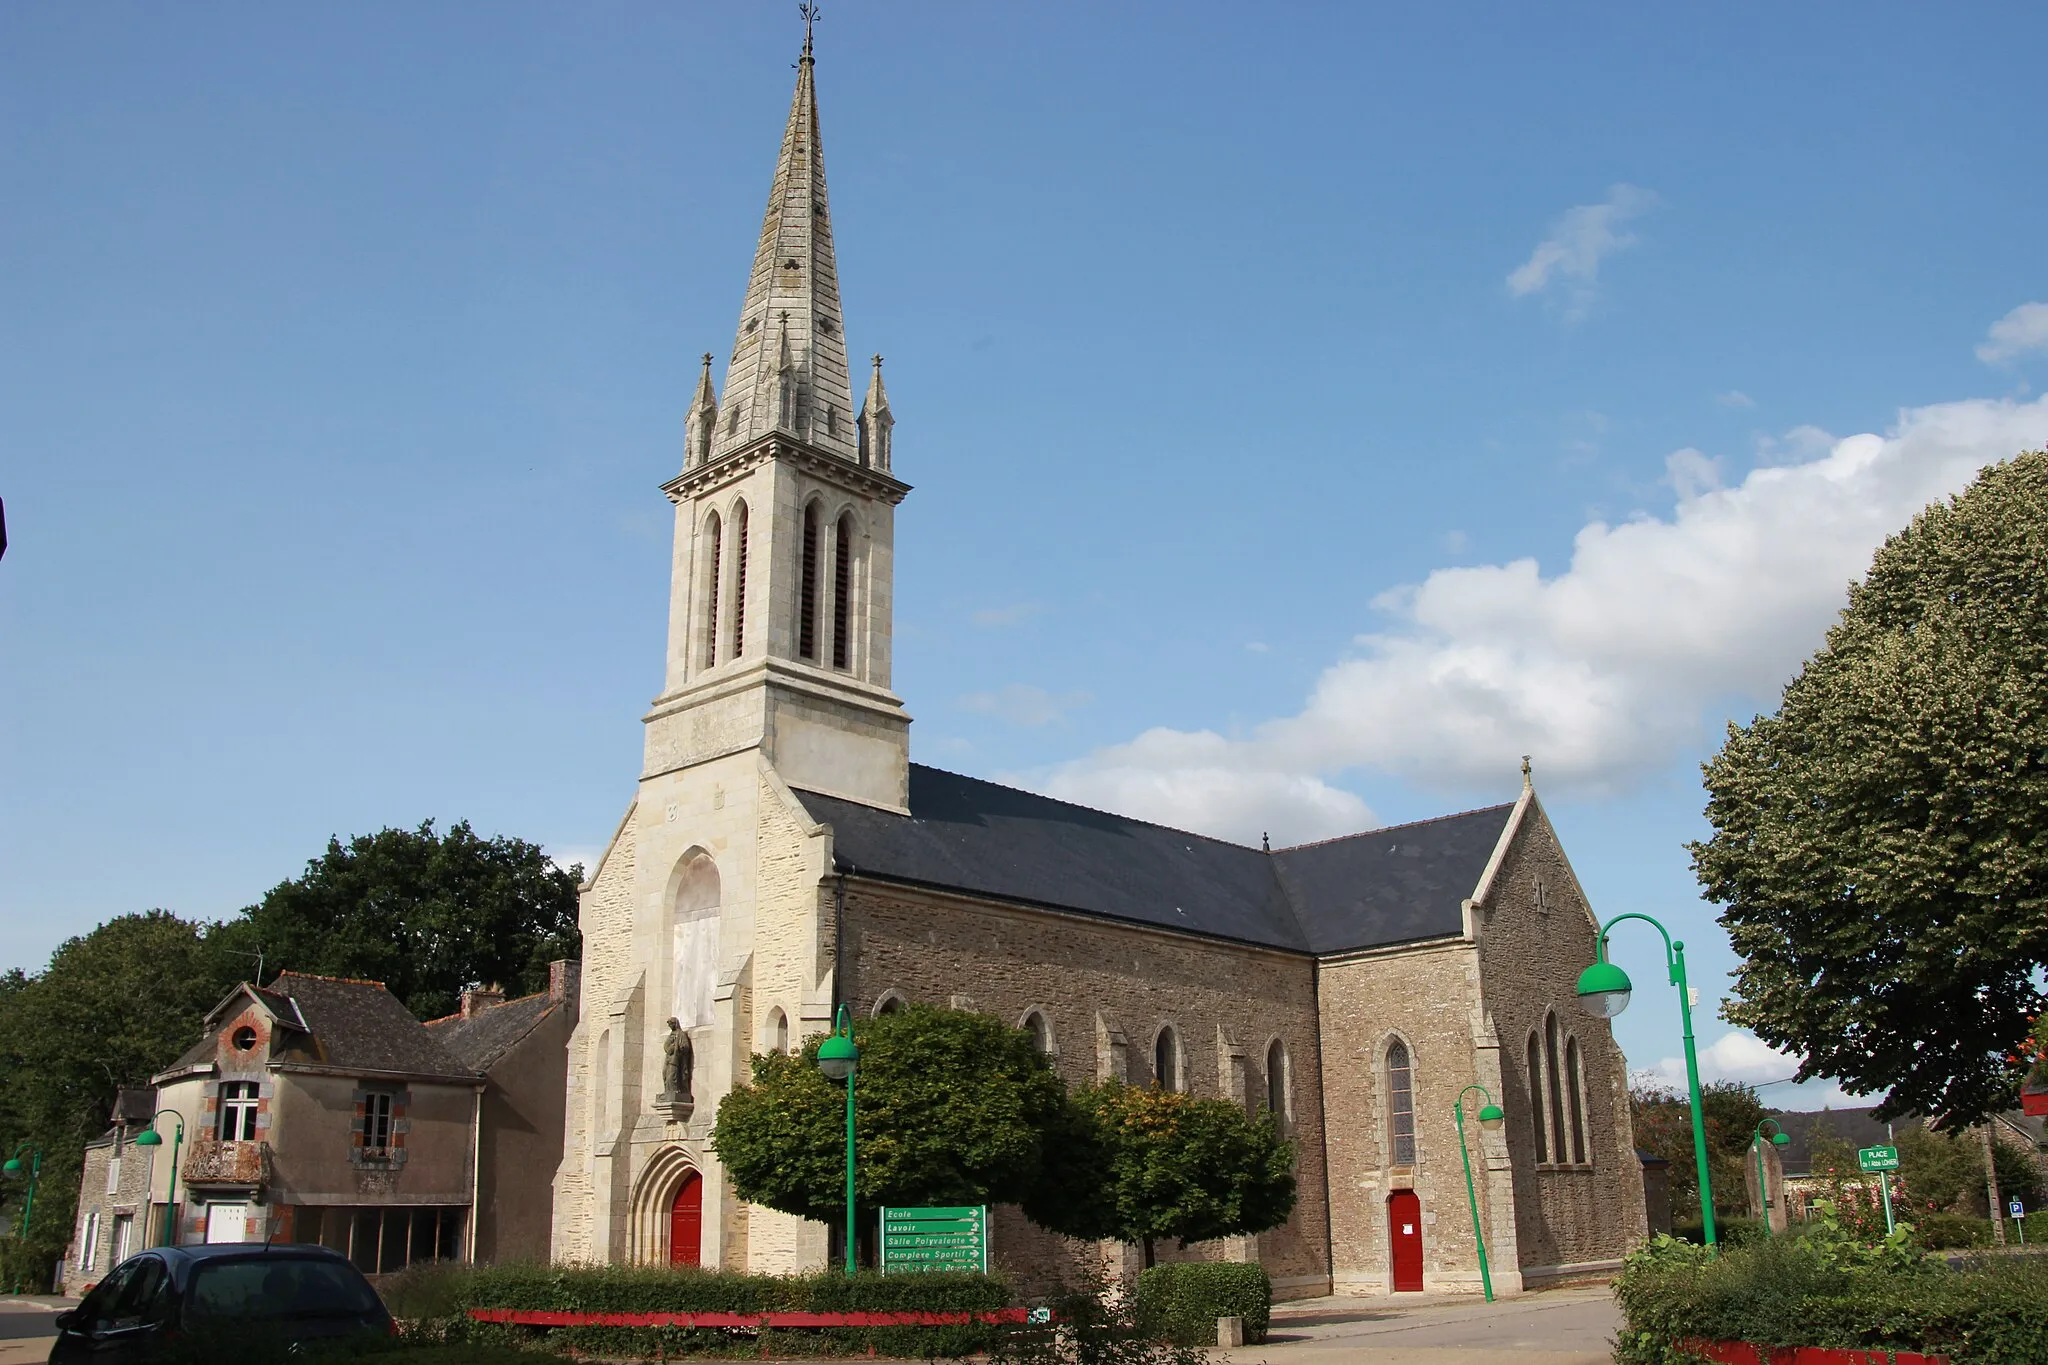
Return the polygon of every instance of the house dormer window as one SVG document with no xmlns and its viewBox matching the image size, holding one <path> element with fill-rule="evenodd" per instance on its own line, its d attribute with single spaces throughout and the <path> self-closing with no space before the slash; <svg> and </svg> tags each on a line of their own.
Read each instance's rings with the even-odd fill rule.
<svg viewBox="0 0 2048 1365">
<path fill-rule="evenodd" d="M 251 1080 L 222 1083 L 219 1096 L 217 1136 L 222 1141 L 253 1141 L 256 1137 L 258 1106 L 258 1084 Z"/>
</svg>

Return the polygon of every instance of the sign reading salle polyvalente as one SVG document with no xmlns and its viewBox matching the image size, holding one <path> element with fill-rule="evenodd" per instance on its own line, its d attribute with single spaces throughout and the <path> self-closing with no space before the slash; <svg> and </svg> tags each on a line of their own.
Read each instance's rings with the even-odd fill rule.
<svg viewBox="0 0 2048 1365">
<path fill-rule="evenodd" d="M 956 1206 L 952 1207 L 884 1207 L 880 1214 L 880 1266 L 882 1273 L 921 1273 L 945 1271 L 986 1271 L 988 1267 L 987 1206 Z"/>
</svg>

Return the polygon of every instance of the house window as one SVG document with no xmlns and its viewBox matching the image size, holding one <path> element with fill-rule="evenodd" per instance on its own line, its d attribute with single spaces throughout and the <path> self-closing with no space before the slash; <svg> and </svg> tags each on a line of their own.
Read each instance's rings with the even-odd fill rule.
<svg viewBox="0 0 2048 1365">
<path fill-rule="evenodd" d="M 218 1113 L 217 1136 L 222 1141 L 252 1141 L 256 1139 L 258 1102 L 258 1084 L 252 1081 L 224 1082 L 220 1088 Z"/>
<path fill-rule="evenodd" d="M 1405 1043 L 1397 1039 L 1388 1046 L 1387 1065 L 1389 1096 L 1389 1123 L 1393 1164 L 1397 1166 L 1413 1166 L 1416 1161 L 1412 1068 L 1410 1055 Z"/>
<path fill-rule="evenodd" d="M 1535 1160 L 1539 1165 L 1549 1162 L 1548 1120 L 1543 1108 L 1543 1076 L 1541 1046 L 1537 1035 L 1531 1032 L 1527 1046 L 1528 1090 L 1531 1098 L 1535 1140 Z"/>
<path fill-rule="evenodd" d="M 117 1265 L 126 1260 L 131 1251 L 133 1224 L 133 1218 L 129 1215 L 116 1215 L 113 1224 L 113 1240 L 112 1263 Z"/>
<path fill-rule="evenodd" d="M 392 1145 L 394 1096 L 388 1093 L 374 1092 L 364 1096 L 364 1113 L 363 1144 L 366 1156 L 379 1157 L 389 1156 Z"/>
<path fill-rule="evenodd" d="M 1567 1039 L 1565 1055 L 1566 1065 L 1565 1081 L 1569 1116 L 1572 1159 L 1574 1163 L 1585 1164 L 1587 1159 L 1581 1085 L 1581 1054 L 1575 1038 Z"/>
<path fill-rule="evenodd" d="M 802 526 L 798 634 L 798 656 L 807 660 L 816 660 L 817 603 L 819 558 L 818 553 L 819 526 L 816 505 L 812 504 L 804 509 Z"/>
<path fill-rule="evenodd" d="M 1177 1034 L 1170 1025 L 1161 1029 L 1155 1043 L 1154 1071 L 1156 1083 L 1161 1090 L 1174 1091 L 1181 1089 L 1182 1079 Z"/>
<path fill-rule="evenodd" d="M 832 666 L 842 670 L 850 668 L 850 584 L 853 526 L 850 516 L 842 515 L 837 524 L 833 550 L 833 617 Z"/>
</svg>

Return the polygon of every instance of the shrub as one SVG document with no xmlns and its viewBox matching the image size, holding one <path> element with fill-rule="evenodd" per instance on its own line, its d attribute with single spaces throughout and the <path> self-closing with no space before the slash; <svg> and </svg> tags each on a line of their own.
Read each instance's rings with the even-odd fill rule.
<svg viewBox="0 0 2048 1365">
<path fill-rule="evenodd" d="M 1247 1345 L 1265 1341 L 1270 1314 L 1271 1282 L 1264 1268 L 1258 1264 L 1194 1262 L 1157 1265 L 1140 1273 L 1135 1300 L 1136 1320 L 1150 1334 L 1182 1346 L 1215 1345 L 1217 1318 L 1235 1315 L 1243 1320 Z"/>
<path fill-rule="evenodd" d="M 991 1365 L 1203 1365 L 1208 1358 L 1202 1350 L 1159 1340 L 1138 1322 L 1134 1295 L 1113 1292 L 1101 1276 L 1089 1276 L 1076 1287 L 1060 1289 L 1047 1302 L 1053 1321 L 1047 1325 L 1028 1326 L 1004 1335 L 990 1354 Z"/>
<path fill-rule="evenodd" d="M 1922 1245 L 1934 1250 L 1965 1248 L 1991 1245 L 1992 1233 L 1988 1219 L 1956 1213 L 1931 1213 L 1920 1216 L 1913 1225 Z"/>
<path fill-rule="evenodd" d="M 1734 1216 L 1716 1218 L 1717 1243 L 1724 1247 L 1737 1247 L 1767 1238 L 1763 1222 L 1758 1219 Z M 1698 1221 L 1673 1224 L 1673 1235 L 1679 1239 L 1699 1245 L 1704 1245 L 1704 1225 Z"/>
<path fill-rule="evenodd" d="M 412 1319 L 412 1334 L 431 1341 L 527 1344 L 544 1337 L 548 1348 L 611 1356 L 770 1354 L 779 1356 L 867 1354 L 916 1357 L 955 1357 L 990 1351 L 1009 1329 L 996 1324 L 794 1330 L 577 1327 L 542 1329 L 475 1323 L 465 1315 L 472 1308 L 527 1309 L 594 1312 L 988 1311 L 1009 1306 L 1013 1295 L 1001 1277 L 977 1274 L 878 1275 L 832 1272 L 790 1277 L 713 1271 L 685 1267 L 519 1264 L 473 1267 L 444 1264 L 398 1275 L 384 1292 L 396 1317 Z"/>
</svg>

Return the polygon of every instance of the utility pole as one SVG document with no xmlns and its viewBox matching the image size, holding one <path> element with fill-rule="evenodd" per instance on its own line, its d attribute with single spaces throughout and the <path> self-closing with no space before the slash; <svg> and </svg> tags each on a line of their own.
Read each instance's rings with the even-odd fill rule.
<svg viewBox="0 0 2048 1365">
<path fill-rule="evenodd" d="M 2002 1215 L 2003 1211 L 1995 1166 L 1995 1146 L 1991 1116 L 1987 1115 L 1981 1130 L 1986 1167 L 1987 1193 L 1995 1243 L 2001 1247 L 2006 1245 L 2006 1234 Z"/>
</svg>

